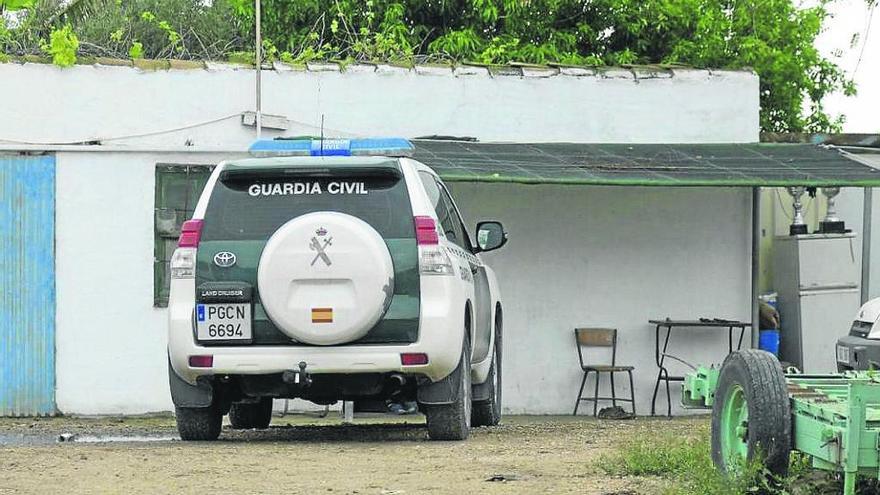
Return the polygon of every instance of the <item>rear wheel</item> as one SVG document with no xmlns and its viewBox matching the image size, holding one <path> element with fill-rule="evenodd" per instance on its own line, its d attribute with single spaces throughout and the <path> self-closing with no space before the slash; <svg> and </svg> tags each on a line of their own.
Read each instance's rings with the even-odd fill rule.
<svg viewBox="0 0 880 495">
<path fill-rule="evenodd" d="M 215 405 L 204 408 L 175 407 L 177 428 L 182 440 L 187 441 L 209 441 L 216 440 L 219 436 L 222 424 L 222 411 Z"/>
<path fill-rule="evenodd" d="M 758 350 L 747 350 L 733 353 L 725 360 L 720 373 L 712 415 L 712 458 L 716 466 L 726 473 L 735 474 L 750 462 L 761 461 L 769 472 L 783 476 L 787 471 L 791 446 L 791 424 L 789 399 L 783 371 L 778 361 L 772 354 Z"/>
<path fill-rule="evenodd" d="M 459 365 L 453 372 L 458 380 L 459 393 L 456 399 L 449 404 L 427 406 L 425 413 L 427 421 L 428 433 L 431 440 L 464 440 L 468 438 L 470 429 L 472 408 L 471 397 L 470 342 L 466 332 L 463 344 Z"/>
<path fill-rule="evenodd" d="M 500 422 L 502 415 L 501 411 L 502 401 L 502 342 L 500 318 L 496 324 L 495 335 L 495 343 L 493 353 L 493 358 L 486 384 L 489 388 L 489 398 L 481 401 L 474 401 L 473 405 L 472 420 L 472 426 L 495 426 Z"/>
<path fill-rule="evenodd" d="M 230 422 L 233 428 L 238 429 L 267 429 L 271 421 L 273 401 L 272 397 L 266 397 L 255 403 L 235 403 L 231 405 L 229 413 Z"/>
</svg>

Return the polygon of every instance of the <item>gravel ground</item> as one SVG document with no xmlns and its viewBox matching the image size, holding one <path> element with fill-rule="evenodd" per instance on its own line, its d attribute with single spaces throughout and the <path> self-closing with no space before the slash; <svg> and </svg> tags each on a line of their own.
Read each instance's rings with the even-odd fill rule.
<svg viewBox="0 0 880 495">
<path fill-rule="evenodd" d="M 650 438 L 651 433 L 659 430 L 689 432 L 706 418 L 603 421 L 585 417 L 507 416 L 500 427 L 475 429 L 467 442 L 429 442 L 421 416 L 357 418 L 354 425 L 341 425 L 337 413 L 323 419 L 292 415 L 274 418 L 269 431 L 234 431 L 225 426 L 219 442 L 189 443 L 177 441 L 173 418 L 85 418 L 0 419 L 0 493 L 114 493 L 137 494 L 174 493 L 304 493 L 380 494 L 447 493 L 561 493 L 627 495 L 660 493 L 662 485 L 657 480 L 607 477 L 596 466 L 598 460 L 628 438 Z"/>
</svg>

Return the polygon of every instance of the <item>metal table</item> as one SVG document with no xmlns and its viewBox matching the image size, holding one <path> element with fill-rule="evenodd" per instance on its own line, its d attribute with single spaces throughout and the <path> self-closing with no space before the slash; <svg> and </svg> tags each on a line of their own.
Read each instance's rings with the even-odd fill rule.
<svg viewBox="0 0 880 495">
<path fill-rule="evenodd" d="M 746 327 L 751 327 L 751 323 L 732 320 L 702 318 L 698 320 L 672 320 L 668 318 L 663 320 L 649 320 L 650 324 L 655 325 L 655 362 L 659 370 L 652 397 L 651 415 L 655 416 L 655 404 L 661 380 L 666 382 L 667 407 L 667 416 L 671 417 L 670 381 L 684 382 L 684 376 L 670 376 L 668 369 L 664 366 L 667 358 L 680 362 L 694 370 L 697 370 L 693 365 L 667 352 L 669 343 L 673 328 L 692 329 L 698 328 L 723 329 L 728 329 L 728 353 L 741 349 L 744 333 Z M 735 328 L 740 330 L 736 350 L 733 346 Z M 665 335 L 661 352 L 660 341 L 661 328 L 665 328 Z"/>
</svg>

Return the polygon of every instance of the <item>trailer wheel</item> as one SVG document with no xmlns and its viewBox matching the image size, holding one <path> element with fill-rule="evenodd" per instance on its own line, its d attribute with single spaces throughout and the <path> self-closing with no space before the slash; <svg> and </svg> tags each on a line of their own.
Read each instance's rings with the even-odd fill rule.
<svg viewBox="0 0 880 495">
<path fill-rule="evenodd" d="M 726 358 L 721 368 L 712 415 L 712 427 L 711 444 L 713 462 L 724 473 L 735 474 L 748 462 L 761 461 L 768 471 L 777 475 L 787 474 L 791 447 L 791 425 L 790 406 L 785 378 L 780 364 L 773 354 L 759 350 L 747 350 L 733 353 Z"/>
</svg>

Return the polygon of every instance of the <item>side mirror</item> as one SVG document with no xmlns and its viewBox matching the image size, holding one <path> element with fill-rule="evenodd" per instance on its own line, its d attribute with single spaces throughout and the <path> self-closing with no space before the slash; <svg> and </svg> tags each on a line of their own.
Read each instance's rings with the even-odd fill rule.
<svg viewBox="0 0 880 495">
<path fill-rule="evenodd" d="M 485 252 L 494 250 L 503 246 L 508 241 L 508 235 L 500 222 L 494 221 L 486 221 L 477 223 L 476 234 L 478 252 Z"/>
</svg>

